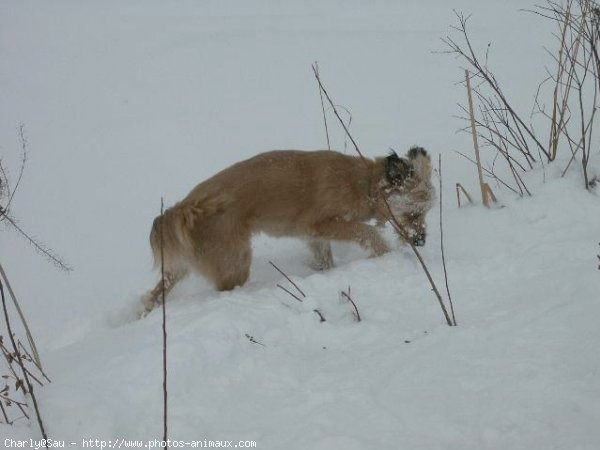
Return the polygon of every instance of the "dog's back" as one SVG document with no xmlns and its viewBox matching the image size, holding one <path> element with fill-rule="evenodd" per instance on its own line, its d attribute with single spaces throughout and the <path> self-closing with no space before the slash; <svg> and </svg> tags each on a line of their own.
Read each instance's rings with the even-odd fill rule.
<svg viewBox="0 0 600 450">
<path fill-rule="evenodd" d="M 235 164 L 196 186 L 182 202 L 193 206 L 211 199 L 221 198 L 226 210 L 225 214 L 256 232 L 263 231 L 271 234 L 296 236 L 306 234 L 306 227 L 328 217 L 353 215 L 357 217 L 368 216 L 370 211 L 366 210 L 364 199 L 374 165 L 372 160 L 362 161 L 358 158 L 331 151 L 268 151 Z"/>
</svg>

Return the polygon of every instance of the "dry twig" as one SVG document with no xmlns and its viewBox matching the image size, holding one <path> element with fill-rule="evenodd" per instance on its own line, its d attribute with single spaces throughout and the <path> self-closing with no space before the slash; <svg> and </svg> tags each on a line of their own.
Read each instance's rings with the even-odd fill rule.
<svg viewBox="0 0 600 450">
<path fill-rule="evenodd" d="M 260 342 L 256 341 L 254 337 L 246 333 L 245 336 L 251 343 L 262 346 L 262 347 L 266 347 L 266 345 Z"/>
<path fill-rule="evenodd" d="M 12 187 L 6 170 L 0 160 L 0 222 L 4 222 L 17 231 L 36 251 L 61 270 L 66 271 L 71 271 L 72 267 L 62 258 L 50 248 L 28 233 L 19 225 L 18 220 L 13 217 L 10 212 L 13 200 L 19 188 L 25 169 L 26 163 L 28 158 L 27 141 L 23 123 L 18 127 L 18 133 L 21 146 L 21 162 L 17 179 L 16 184 Z M 7 204 L 2 204 L 5 199 Z"/>
<path fill-rule="evenodd" d="M 44 440 L 46 448 L 47 446 L 48 438 L 46 433 L 41 415 L 39 409 L 36 397 L 34 393 L 34 389 L 29 377 L 28 372 L 24 365 L 23 359 L 20 354 L 13 334 L 7 307 L 4 291 L 4 285 L 0 279 L 0 295 L 2 303 L 5 321 L 9 338 L 11 342 L 16 360 L 22 372 L 23 379 L 27 388 L 28 393 L 32 400 L 37 419 L 37 422 Z"/>
<path fill-rule="evenodd" d="M 314 312 L 319 316 L 320 320 L 320 322 L 326 322 L 326 320 L 324 316 L 320 310 L 318 309 L 314 309 L 313 312 Z"/>
<path fill-rule="evenodd" d="M 461 190 L 467 199 L 470 204 L 473 204 L 473 201 L 471 197 L 460 183 L 456 183 L 456 189 L 457 203 L 459 208 L 461 207 L 460 194 Z"/>
<path fill-rule="evenodd" d="M 271 261 L 269 261 L 270 265 L 273 267 L 283 276 L 291 283 L 304 299 L 306 296 L 304 292 L 299 288 L 297 284 L 293 282 L 287 274 L 286 274 Z"/>
<path fill-rule="evenodd" d="M 451 311 L 452 321 L 453 326 L 457 326 L 457 324 L 449 287 L 448 277 L 445 258 L 444 242 L 443 225 L 443 212 L 442 201 L 443 197 L 442 174 L 442 159 L 440 153 L 438 160 L 439 189 L 439 204 L 440 226 L 440 242 L 442 263 L 443 267 L 446 290 Z"/>
<path fill-rule="evenodd" d="M 488 196 L 486 190 L 484 189 L 484 185 L 480 154 L 474 117 L 472 94 L 469 72 L 465 69 L 465 77 L 467 89 L 468 97 L 469 114 L 470 118 L 471 126 L 471 131 L 475 153 L 478 175 L 483 204 L 487 207 L 489 207 L 488 200 Z"/>
<path fill-rule="evenodd" d="M 356 304 L 352 298 L 351 295 L 351 289 L 349 285 L 348 290 L 348 292 L 342 291 L 341 290 L 341 295 L 345 298 L 346 298 L 348 302 L 352 305 L 353 309 L 353 314 L 357 322 L 361 322 L 361 317 Z"/>
<path fill-rule="evenodd" d="M 319 85 L 319 91 L 321 103 L 323 118 L 326 136 L 328 150 L 331 150 L 330 140 L 326 115 L 323 97 L 323 92 Z M 316 62 L 315 61 L 314 66 L 317 73 L 318 73 L 318 63 Z"/>
<path fill-rule="evenodd" d="M 486 52 L 485 61 L 480 60 L 473 47 L 467 29 L 467 23 L 470 17 L 456 11 L 454 11 L 460 25 L 451 27 L 460 34 L 464 42 L 464 46 L 460 44 L 449 36 L 441 40 L 448 48 L 447 53 L 453 54 L 460 57 L 468 63 L 472 70 L 473 76 L 481 82 L 477 86 L 485 85 L 493 92 L 491 97 L 483 95 L 479 89 L 474 89 L 476 95 L 486 103 L 486 109 L 496 116 L 503 125 L 508 125 L 507 131 L 510 135 L 509 139 L 522 154 L 528 162 L 535 161 L 534 157 L 531 153 L 528 141 L 532 142 L 542 154 L 549 158 L 550 156 L 547 150 L 541 143 L 531 127 L 527 125 L 508 100 L 495 76 L 487 66 L 488 53 Z M 504 113 L 507 120 L 501 120 Z"/>
<path fill-rule="evenodd" d="M 25 330 L 26 336 L 33 354 L 33 359 L 41 372 L 42 368 L 41 360 L 38 353 L 36 345 L 26 319 L 20 307 L 20 305 L 9 281 L 6 273 L 1 263 L 0 264 L 0 280 L 3 280 L 7 288 L 16 310 L 22 323 Z"/>
<path fill-rule="evenodd" d="M 164 215 L 164 202 L 161 196 L 160 227 L 160 245 L 161 267 L 161 282 L 162 310 L 162 345 L 163 367 L 163 383 L 162 387 L 163 391 L 163 441 L 165 444 L 164 449 L 168 448 L 168 441 L 167 437 L 168 433 L 168 417 L 167 413 L 168 411 L 167 368 L 167 340 L 166 317 L 165 284 L 164 255 L 164 229 L 163 225 Z"/>
<path fill-rule="evenodd" d="M 307 297 L 304 292 L 299 288 L 297 284 L 293 282 L 289 276 L 271 261 L 269 262 L 273 268 L 274 268 L 292 284 L 302 297 L 302 298 L 295 294 L 290 291 L 278 283 L 277 286 L 278 287 L 289 295 L 296 300 L 303 303 L 303 299 Z M 319 317 L 321 322 L 325 322 L 326 320 L 324 316 L 320 310 L 315 309 L 313 310 Z"/>
<path fill-rule="evenodd" d="M 290 291 L 281 285 L 279 284 L 277 284 L 277 288 L 278 287 L 285 292 L 291 296 L 295 299 L 300 302 L 303 302 L 303 299 L 299 297 L 295 294 Z"/>
</svg>

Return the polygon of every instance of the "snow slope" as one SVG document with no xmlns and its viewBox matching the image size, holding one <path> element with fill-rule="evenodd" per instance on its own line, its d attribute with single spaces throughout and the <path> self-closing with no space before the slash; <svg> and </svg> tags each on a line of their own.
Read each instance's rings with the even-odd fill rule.
<svg viewBox="0 0 600 450">
<path fill-rule="evenodd" d="M 597 351 L 600 277 L 597 269 L 599 194 L 585 192 L 575 167 L 564 180 L 558 175 L 565 162 L 531 172 L 526 181 L 535 196 L 521 199 L 494 186 L 505 208 L 456 207 L 453 186 L 458 180 L 474 193 L 475 171 L 451 151 L 469 149 L 469 136 L 456 135 L 455 103 L 463 98 L 457 61 L 435 53 L 454 18 L 452 8 L 473 12 L 473 34 L 483 45 L 494 40 L 493 60 L 506 76 L 505 86 L 526 106 L 544 67 L 540 47 L 548 42 L 547 28 L 536 19 L 515 11 L 523 2 L 371 2 L 218 2 L 126 2 L 1 2 L 0 6 L 0 141 L 3 163 L 18 161 L 17 124 L 26 123 L 30 160 L 13 212 L 24 225 L 65 256 L 77 269 L 69 276 L 58 273 L 8 230 L 0 235 L 0 256 L 28 314 L 52 383 L 37 391 L 49 436 L 82 446 L 81 439 L 153 439 L 162 437 L 160 313 L 132 320 L 139 296 L 157 280 L 151 271 L 147 235 L 163 195 L 170 205 L 202 179 L 240 159 L 270 148 L 321 148 L 324 141 L 319 99 L 309 65 L 317 59 L 331 95 L 353 112 L 352 130 L 366 154 L 373 156 L 419 143 L 444 158 L 444 229 L 450 284 L 459 327 L 447 328 L 422 271 L 409 250 L 398 246 L 390 229 L 386 233 L 396 250 L 383 257 L 369 260 L 359 247 L 335 244 L 336 269 L 317 274 L 307 266 L 308 252 L 297 240 L 256 237 L 250 283 L 230 293 L 216 293 L 200 278 L 189 279 L 174 291 L 168 303 L 170 438 L 180 440 L 256 440 L 260 449 L 600 449 L 600 355 Z M 441 288 L 443 279 L 439 246 L 439 212 L 429 215 L 429 238 L 423 254 Z M 308 294 L 301 304 L 275 286 L 286 281 L 267 263 L 272 259 Z M 38 431 L 22 424 L 12 428 L 0 425 L 0 437 L 39 437 Z M 357 323 L 339 292 L 349 286 L 364 321 Z M 343 148 L 344 138 L 338 128 L 332 134 L 336 148 Z M 318 308 L 328 320 L 322 324 L 313 309 Z"/>
</svg>

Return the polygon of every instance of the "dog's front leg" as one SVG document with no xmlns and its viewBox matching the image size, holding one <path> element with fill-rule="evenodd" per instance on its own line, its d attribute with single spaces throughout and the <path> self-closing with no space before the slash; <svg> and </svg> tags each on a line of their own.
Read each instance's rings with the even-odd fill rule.
<svg viewBox="0 0 600 450">
<path fill-rule="evenodd" d="M 334 264 L 331 247 L 329 241 L 315 239 L 311 239 L 308 241 L 308 245 L 313 255 L 314 261 L 313 267 L 317 270 L 327 270 L 333 267 Z"/>
<path fill-rule="evenodd" d="M 314 230 L 316 238 L 331 240 L 348 241 L 355 242 L 371 252 L 371 257 L 379 256 L 385 253 L 389 252 L 389 247 L 375 227 L 361 222 L 350 222 L 336 218 L 327 221 L 321 222 L 315 225 Z"/>
<path fill-rule="evenodd" d="M 142 298 L 142 303 L 144 307 L 144 311 L 142 315 L 149 313 L 156 306 L 162 303 L 162 299 L 163 283 L 161 278 L 152 290 L 145 294 Z M 184 271 L 178 272 L 166 272 L 164 278 L 164 294 L 165 298 L 177 283 L 179 281 L 188 273 Z"/>
</svg>

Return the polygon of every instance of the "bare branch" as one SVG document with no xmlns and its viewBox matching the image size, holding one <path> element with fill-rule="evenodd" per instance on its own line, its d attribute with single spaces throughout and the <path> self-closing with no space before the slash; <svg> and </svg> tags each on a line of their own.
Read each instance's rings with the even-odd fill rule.
<svg viewBox="0 0 600 450">
<path fill-rule="evenodd" d="M 48 439 L 44 426 L 37 402 L 33 387 L 29 376 L 19 352 L 13 335 L 5 297 L 3 284 L 0 279 L 0 297 L 1 297 L 5 321 L 8 333 L 18 364 L 22 370 L 22 374 L 27 386 L 28 392 L 32 400 L 37 419 L 38 425 L 46 443 Z"/>
<path fill-rule="evenodd" d="M 439 201 L 440 223 L 440 239 L 441 255 L 444 274 L 445 285 L 450 307 L 452 319 L 452 325 L 457 327 L 457 324 L 449 287 L 448 276 L 446 265 L 445 256 L 444 246 L 443 223 L 443 215 L 442 198 L 443 194 L 442 175 L 442 159 L 440 154 L 438 158 L 439 191 Z"/>
<path fill-rule="evenodd" d="M 293 282 L 287 274 L 286 274 L 278 267 L 271 261 L 269 261 L 272 267 L 273 267 L 283 276 L 291 283 L 304 299 L 306 296 L 304 292 L 298 287 L 298 285 Z"/>
<path fill-rule="evenodd" d="M 320 322 L 326 322 L 325 316 L 322 313 L 319 309 L 314 309 L 313 312 L 314 312 L 319 316 Z"/>
<path fill-rule="evenodd" d="M 461 207 L 460 196 L 460 195 L 461 190 L 466 197 L 470 204 L 473 204 L 473 201 L 471 197 L 460 183 L 456 183 L 456 189 L 457 203 L 459 208 Z"/>
<path fill-rule="evenodd" d="M 51 249 L 42 243 L 37 239 L 24 231 L 19 225 L 17 220 L 10 214 L 10 211 L 14 197 L 20 186 L 25 169 L 28 156 L 27 141 L 24 124 L 21 124 L 18 128 L 18 134 L 21 146 L 21 162 L 17 179 L 15 185 L 11 188 L 10 182 L 7 171 L 0 162 L 0 203 L 5 196 L 8 202 L 4 205 L 0 204 L 0 222 L 4 221 L 18 232 L 35 250 L 60 269 L 68 272 L 72 269 L 66 262 Z"/>
<path fill-rule="evenodd" d="M 160 252 L 161 274 L 161 291 L 162 303 L 161 307 L 162 315 L 162 345 L 163 381 L 162 385 L 163 397 L 163 442 L 165 442 L 164 449 L 168 448 L 167 440 L 168 432 L 168 389 L 167 379 L 168 375 L 167 364 L 167 339 L 166 316 L 165 268 L 164 265 L 164 228 L 163 224 L 164 216 L 164 201 L 161 196 L 160 223 Z"/>
<path fill-rule="evenodd" d="M 318 72 L 315 66 L 313 64 L 313 72 L 322 91 L 325 95 L 333 110 L 335 114 L 343 128 L 346 134 L 353 144 L 356 151 L 364 162 L 365 158 L 349 131 L 348 128 L 340 116 L 334 103 L 325 89 L 322 83 Z"/>
<path fill-rule="evenodd" d="M 513 188 L 501 179 L 494 174 L 488 169 L 486 167 L 482 167 L 482 169 L 487 175 L 496 180 L 501 184 L 519 196 L 519 192 Z M 472 163 L 476 165 L 476 162 L 468 156 L 460 152 L 455 150 L 455 152 Z"/>
<path fill-rule="evenodd" d="M 326 135 L 327 144 L 328 150 L 331 150 L 330 140 L 326 115 L 324 104 L 323 96 L 323 92 L 321 88 L 321 85 L 319 83 L 319 93 L 321 102 L 323 118 Z M 315 70 L 318 75 L 318 62 L 315 62 L 314 65 Z"/>
<path fill-rule="evenodd" d="M 277 284 L 277 288 L 278 287 L 285 292 L 291 296 L 295 299 L 300 302 L 303 302 L 303 300 L 299 297 L 281 285 L 279 284 Z"/>
<path fill-rule="evenodd" d="M 18 128 L 18 132 L 19 138 L 21 145 L 21 150 L 22 154 L 20 167 L 18 176 L 15 185 L 10 194 L 7 205 L 4 208 L 7 213 L 10 209 L 10 207 L 15 194 L 18 190 L 25 169 L 27 158 L 27 140 L 25 134 L 24 128 L 24 124 L 20 124 Z"/>
<path fill-rule="evenodd" d="M 266 347 L 266 345 L 260 342 L 256 341 L 254 337 L 246 333 L 245 336 L 251 343 L 262 346 L 262 347 Z"/>
<path fill-rule="evenodd" d="M 11 226 L 39 253 L 58 268 L 66 272 L 70 272 L 74 269 L 57 254 L 51 249 L 27 233 L 17 224 L 16 220 L 11 217 L 6 215 L 4 211 L 0 211 L 0 217 L 6 219 Z"/>
<path fill-rule="evenodd" d="M 41 360 L 34 340 L 27 321 L 18 301 L 15 293 L 12 288 L 7 275 L 1 263 L 0 266 L 0 280 L 3 280 L 8 290 L 10 296 L 16 309 L 22 324 L 25 330 L 26 335 L 31 349 L 34 356 L 32 359 L 38 367 L 41 373 L 43 373 Z"/>
<path fill-rule="evenodd" d="M 441 41 L 448 47 L 450 53 L 466 61 L 471 68 L 473 77 L 482 80 L 483 84 L 476 86 L 474 90 L 479 97 L 483 97 L 480 93 L 480 86 L 484 86 L 490 89 L 495 99 L 502 107 L 510 121 L 514 137 L 518 137 L 521 145 L 517 145 L 520 152 L 525 156 L 528 161 L 536 161 L 528 148 L 526 136 L 537 146 L 539 151 L 549 157 L 548 152 L 540 142 L 530 126 L 526 124 L 505 96 L 494 74 L 489 70 L 487 65 L 489 56 L 489 45 L 486 50 L 484 62 L 482 63 L 476 53 L 472 45 L 467 28 L 468 17 L 461 13 L 454 11 L 460 25 L 451 27 L 460 34 L 465 46 L 464 48 L 452 38 L 448 36 Z"/>
</svg>

